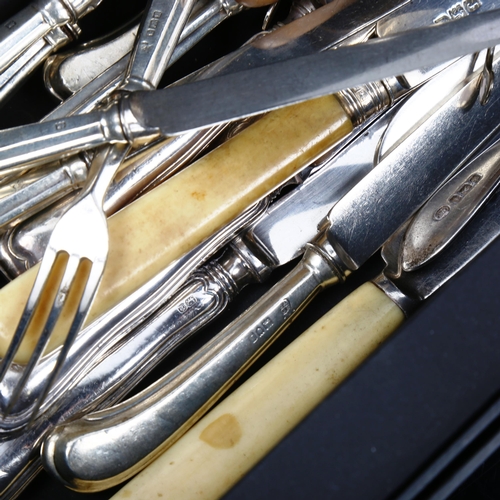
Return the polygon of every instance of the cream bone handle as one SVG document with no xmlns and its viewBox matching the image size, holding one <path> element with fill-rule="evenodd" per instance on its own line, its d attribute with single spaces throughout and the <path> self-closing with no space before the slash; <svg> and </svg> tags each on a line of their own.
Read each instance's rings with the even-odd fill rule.
<svg viewBox="0 0 500 500">
<path fill-rule="evenodd" d="M 78 19 L 100 4 L 100 0 L 39 0 L 31 4 L 4 23 L 0 28 L 0 71 L 4 71 L 21 55 L 34 44 L 40 42 L 54 48 L 68 41 L 79 33 L 79 29 L 76 24 Z"/>
<path fill-rule="evenodd" d="M 97 296 L 90 312 L 87 324 L 110 309 L 172 262 L 233 219 L 246 208 L 268 194 L 352 131 L 352 125 L 336 98 L 328 96 L 267 114 L 222 145 L 178 173 L 169 180 L 117 213 L 109 219 L 110 247 L 108 260 Z M 3 306 L 0 312 L 0 357 L 9 343 L 36 274 L 36 266 L 24 273 L 0 290 L 0 300 Z M 16 361 L 22 364 L 29 356 L 31 343 L 27 341 Z M 61 343 L 60 335 L 55 331 L 48 350 L 52 350 Z M 251 147 L 252 155 L 247 154 Z"/>
<path fill-rule="evenodd" d="M 403 322 L 404 314 L 381 290 L 367 282 L 341 302 L 210 412 L 149 466 L 113 496 L 112 500 L 155 498 L 166 495 L 177 500 L 192 499 L 201 491 L 206 500 L 220 498 L 268 453 L 377 348 Z"/>
<path fill-rule="evenodd" d="M 319 290 L 342 279 L 338 270 L 324 254 L 320 246 L 309 245 L 300 264 L 269 292 L 194 355 L 147 390 L 110 410 L 105 410 L 57 428 L 45 444 L 44 455 L 46 466 L 60 479 L 72 488 L 93 491 L 113 486 L 137 473 L 169 446 L 227 391 L 230 386 L 292 321 Z M 326 238 L 322 233 L 320 242 Z"/>
</svg>

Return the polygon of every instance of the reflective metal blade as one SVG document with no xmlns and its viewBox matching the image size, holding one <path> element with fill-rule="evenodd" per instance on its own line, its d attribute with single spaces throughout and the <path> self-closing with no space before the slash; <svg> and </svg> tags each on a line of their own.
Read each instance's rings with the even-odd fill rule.
<svg viewBox="0 0 500 500">
<path fill-rule="evenodd" d="M 244 238 L 251 246 L 255 246 L 275 265 L 282 265 L 299 256 L 304 251 L 304 246 L 316 236 L 319 224 L 327 215 L 332 206 L 374 167 L 374 158 L 382 136 L 388 124 L 401 106 L 397 106 L 390 109 L 367 129 L 360 134 L 317 171 L 287 195 L 269 207 L 264 215 L 255 222 L 245 233 Z"/>
<path fill-rule="evenodd" d="M 421 67 L 436 65 L 450 59 L 496 45 L 500 42 L 500 10 L 463 18 L 443 25 L 424 28 L 358 45 L 344 47 L 267 66 L 176 86 L 153 93 L 136 93 L 130 99 L 131 110 L 139 121 L 147 127 L 159 127 L 164 135 L 174 135 L 187 130 L 201 128 L 234 119 L 256 114 L 309 99 L 333 93 L 342 89 L 396 75 Z"/>
<path fill-rule="evenodd" d="M 444 98 L 440 107 L 424 121 L 392 151 L 386 155 L 376 168 L 371 172 L 333 208 L 329 215 L 331 223 L 328 238 L 348 267 L 354 270 L 363 263 L 428 199 L 441 183 L 483 144 L 495 132 L 491 125 L 500 123 L 500 90 L 494 87 L 489 101 L 483 106 L 477 97 L 477 74 L 470 76 L 459 89 Z M 494 63 L 495 72 L 500 70 L 500 63 L 498 57 Z M 420 99 L 421 88 L 409 100 Z M 427 85 L 437 85 L 432 80 Z M 435 92 L 440 91 L 438 84 Z"/>
<path fill-rule="evenodd" d="M 397 264 L 393 261 L 395 257 L 388 257 L 392 252 L 393 256 L 396 245 L 400 251 L 400 245 L 404 235 L 404 231 L 400 231 L 388 244 L 393 246 L 393 251 L 384 248 L 384 257 L 392 259 L 388 264 L 388 270 L 384 272 L 400 291 L 410 298 L 417 302 L 424 300 L 446 283 L 486 248 L 500 236 L 500 192 L 497 191 L 490 199 L 445 249 L 441 251 L 435 259 L 419 269 L 410 272 L 400 271 L 397 277 L 390 275 Z"/>
</svg>

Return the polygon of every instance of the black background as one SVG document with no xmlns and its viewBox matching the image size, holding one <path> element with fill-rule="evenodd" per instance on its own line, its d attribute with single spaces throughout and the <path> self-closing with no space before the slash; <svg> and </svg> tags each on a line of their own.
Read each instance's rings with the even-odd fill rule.
<svg viewBox="0 0 500 500">
<path fill-rule="evenodd" d="M 357 371 L 251 472 L 227 494 L 226 499 L 274 498 L 361 499 L 391 499 L 448 444 L 500 395 L 499 331 L 500 303 L 498 296 L 500 272 L 500 244 L 495 244 L 460 275 L 428 301 Z M 202 43 L 201 47 L 173 67 L 164 82 L 171 81 L 243 42 L 260 24 L 264 11 L 246 13 L 233 19 Z M 41 72 L 37 72 L 0 110 L 0 124 L 2 128 L 38 120 L 57 103 L 43 88 Z M 357 286 L 375 275 L 383 264 L 376 256 L 342 287 L 323 292 L 272 349 L 266 359 Z M 103 5 L 83 21 L 83 39 L 89 39 L 118 25 L 140 9 L 140 2 L 104 0 Z M 493 457 L 475 476 L 454 494 L 453 499 L 500 499 L 498 456 Z M 73 499 L 89 496 L 69 491 L 43 473 L 27 489 L 19 498 L 28 499 L 62 498 Z M 226 317 L 234 317 L 266 289 L 268 285 L 255 287 L 243 293 L 240 302 L 232 307 Z M 28 2 L 0 0 L 0 18 L 5 19 Z M 89 497 L 108 498 L 116 489 Z M 210 330 L 216 332 L 226 319 L 218 321 Z M 188 353 L 189 347 L 182 350 L 172 362 Z M 273 280 L 277 279 L 290 268 L 279 271 Z"/>
</svg>

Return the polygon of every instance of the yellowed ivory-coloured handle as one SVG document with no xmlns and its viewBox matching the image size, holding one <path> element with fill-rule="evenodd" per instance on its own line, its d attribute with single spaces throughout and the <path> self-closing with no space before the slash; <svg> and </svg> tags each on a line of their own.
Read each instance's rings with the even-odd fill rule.
<svg viewBox="0 0 500 500">
<path fill-rule="evenodd" d="M 318 99 L 269 113 L 218 148 L 109 219 L 110 248 L 104 275 L 88 319 L 88 323 L 111 308 L 150 279 L 161 270 L 232 220 L 245 209 L 266 195 L 346 135 L 352 130 L 352 123 L 334 96 Z M 17 325 L 33 283 L 37 268 L 33 268 L 17 278 L 0 290 L 0 358 L 4 354 Z M 36 339 L 26 337 L 15 360 L 24 364 L 28 358 Z M 48 349 L 53 349 L 62 343 L 61 335 L 54 331 Z"/>
<path fill-rule="evenodd" d="M 205 500 L 220 498 L 353 371 L 403 322 L 404 314 L 379 288 L 367 282 L 341 302 L 202 419 L 161 456 L 113 496 L 112 500 L 155 498 L 182 500 L 201 498 Z"/>
</svg>

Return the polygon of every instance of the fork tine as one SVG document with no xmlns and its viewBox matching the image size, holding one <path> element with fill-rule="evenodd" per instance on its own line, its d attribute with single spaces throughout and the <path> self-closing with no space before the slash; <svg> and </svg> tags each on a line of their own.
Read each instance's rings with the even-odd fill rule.
<svg viewBox="0 0 500 500">
<path fill-rule="evenodd" d="M 40 408 L 53 385 L 56 380 L 59 373 L 63 366 L 75 338 L 82 327 L 95 295 L 103 273 L 104 266 L 104 262 L 99 261 L 92 263 L 87 260 L 91 266 L 88 275 L 85 288 L 81 294 L 77 312 L 74 317 L 65 340 L 62 346 L 55 365 L 43 388 L 41 393 L 36 402 L 32 411 L 29 425 L 33 422 Z"/>
<path fill-rule="evenodd" d="M 56 324 L 66 303 L 65 299 L 72 285 L 79 266 L 79 259 L 70 255 L 64 273 L 52 303 L 52 306 L 46 320 L 41 334 L 31 355 L 28 363 L 24 368 L 22 375 L 11 395 L 8 405 L 4 412 L 4 417 L 9 415 L 20 396 L 23 390 L 45 349 Z M 37 280 L 39 276 L 45 283 L 50 276 L 40 269 Z M 52 256 L 49 260 L 49 264 L 53 265 L 58 257 L 57 255 Z M 25 309 L 32 317 L 35 310 L 36 309 Z M 25 334 L 28 329 L 21 324 L 19 328 L 23 327 Z M 51 266 L 49 273 L 54 269 Z M 16 346 L 16 352 L 20 343 Z M 35 307 L 39 306 L 37 301 Z"/>
<path fill-rule="evenodd" d="M 41 297 L 45 287 L 47 278 L 53 268 L 56 258 L 56 253 L 46 255 L 42 262 L 30 294 L 27 301 L 17 328 L 7 351 L 0 365 L 0 381 L 2 381 L 11 365 L 24 338 L 31 323 L 33 311 L 37 308 Z"/>
</svg>

